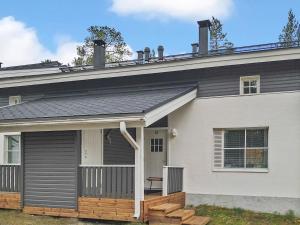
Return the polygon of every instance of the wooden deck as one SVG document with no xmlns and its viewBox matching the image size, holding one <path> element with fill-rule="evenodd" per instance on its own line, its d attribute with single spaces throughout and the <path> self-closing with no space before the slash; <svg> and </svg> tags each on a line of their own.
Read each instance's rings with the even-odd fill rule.
<svg viewBox="0 0 300 225">
<path fill-rule="evenodd" d="M 134 200 L 126 199 L 109 199 L 101 198 L 103 199 L 92 198 L 80 197 L 78 204 L 78 218 L 97 219 L 104 220 L 127 221 L 137 221 L 134 217 Z"/>
<path fill-rule="evenodd" d="M 179 192 L 177 193 L 171 194 L 167 196 L 160 196 L 150 195 L 146 196 L 144 201 L 142 202 L 141 207 L 141 221 L 146 222 L 149 220 L 149 208 L 167 203 L 174 203 L 178 204 L 182 207 L 186 206 L 185 205 L 185 193 L 183 192 Z"/>
<path fill-rule="evenodd" d="M 19 209 L 21 208 L 20 204 L 20 200 L 21 198 L 20 193 L 16 192 L 0 192 L 0 208 L 7 209 Z"/>
<path fill-rule="evenodd" d="M 180 204 L 174 203 L 165 203 L 157 206 L 153 206 L 149 208 L 149 225 L 206 225 L 209 223 L 210 219 L 209 217 L 197 216 L 195 216 L 195 209 L 184 209 Z"/>
<path fill-rule="evenodd" d="M 138 221 L 147 222 L 149 219 L 149 207 L 157 206 L 166 203 L 173 203 L 178 204 L 183 208 L 185 204 L 185 193 L 181 192 L 161 197 L 161 193 L 157 193 L 149 194 L 145 195 L 145 200 L 141 202 L 141 216 L 139 220 L 134 218 L 134 199 L 120 199 L 100 198 L 96 198 L 80 197 L 78 200 L 78 210 L 73 209 L 51 208 L 39 207 L 25 206 L 22 212 L 35 215 L 44 215 L 64 217 L 84 218 L 89 219 L 109 220 L 120 221 Z M 0 208 L 11 209 L 21 209 L 20 200 L 20 194 L 18 193 L 0 192 Z"/>
</svg>

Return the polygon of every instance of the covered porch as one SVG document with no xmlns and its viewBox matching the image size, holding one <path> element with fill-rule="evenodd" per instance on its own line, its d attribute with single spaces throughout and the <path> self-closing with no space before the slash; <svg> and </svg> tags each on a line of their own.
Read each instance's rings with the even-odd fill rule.
<svg viewBox="0 0 300 225">
<path fill-rule="evenodd" d="M 45 97 L 18 105 L 0 109 L 0 132 L 21 132 L 21 165 L 0 165 L 0 208 L 21 208 L 25 213 L 58 216 L 124 221 L 147 221 L 149 207 L 165 203 L 177 203 L 183 207 L 185 203 L 185 195 L 183 191 L 184 165 L 172 165 L 168 157 L 169 152 L 168 139 L 171 135 L 176 136 L 176 131 L 164 124 L 166 116 L 194 99 L 196 95 L 196 87 L 186 86 L 179 86 L 170 88 L 129 91 L 118 93 L 93 94 L 73 96 L 67 101 L 65 96 Z"/>
</svg>

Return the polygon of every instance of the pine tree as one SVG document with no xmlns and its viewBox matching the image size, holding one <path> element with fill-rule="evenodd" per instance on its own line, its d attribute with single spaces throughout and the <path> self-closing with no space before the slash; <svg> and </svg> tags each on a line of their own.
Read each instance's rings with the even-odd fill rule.
<svg viewBox="0 0 300 225">
<path fill-rule="evenodd" d="M 295 14 L 293 12 L 291 8 L 288 13 L 288 20 L 287 24 L 283 27 L 282 32 L 279 36 L 279 41 L 283 43 L 281 44 L 286 47 L 288 47 L 293 46 L 294 42 L 299 42 L 300 40 L 299 35 L 300 37 L 300 27 L 299 23 L 296 18 Z"/>
<path fill-rule="evenodd" d="M 93 51 L 94 45 L 93 40 L 97 40 L 102 39 L 106 44 L 106 62 L 119 62 L 127 59 L 132 54 L 128 48 L 121 33 L 114 28 L 106 26 L 91 26 L 88 28 L 89 36 L 85 38 L 83 45 L 77 47 L 77 53 L 78 57 L 73 60 L 73 64 L 78 65 L 85 65 L 93 63 Z"/>
<path fill-rule="evenodd" d="M 41 63 L 46 63 L 44 64 L 50 63 L 53 61 L 50 59 L 44 59 L 46 60 L 42 60 Z"/>
<path fill-rule="evenodd" d="M 212 17 L 210 31 L 210 49 L 213 50 L 226 49 L 230 49 L 234 47 L 233 43 L 227 40 L 227 33 L 224 33 L 223 30 L 223 25 L 221 22 L 221 21 L 214 17 Z"/>
</svg>

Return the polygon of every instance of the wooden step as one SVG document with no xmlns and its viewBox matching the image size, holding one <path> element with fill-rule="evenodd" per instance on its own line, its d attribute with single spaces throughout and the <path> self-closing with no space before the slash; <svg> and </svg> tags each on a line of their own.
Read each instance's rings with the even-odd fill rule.
<svg viewBox="0 0 300 225">
<path fill-rule="evenodd" d="M 161 211 L 165 213 L 166 214 L 167 214 L 176 210 L 180 209 L 181 207 L 181 205 L 180 204 L 170 203 L 164 203 L 166 204 L 156 205 L 158 206 L 149 207 L 150 213 L 152 212 L 150 211 Z"/>
<path fill-rule="evenodd" d="M 170 218 L 174 218 L 178 219 L 182 221 L 184 221 L 190 218 L 195 215 L 195 210 L 178 209 L 178 210 L 172 212 L 166 215 L 166 217 Z"/>
<path fill-rule="evenodd" d="M 192 217 L 186 220 L 181 224 L 186 225 L 205 225 L 209 223 L 210 222 L 210 218 L 208 217 L 196 216 L 192 216 Z"/>
</svg>

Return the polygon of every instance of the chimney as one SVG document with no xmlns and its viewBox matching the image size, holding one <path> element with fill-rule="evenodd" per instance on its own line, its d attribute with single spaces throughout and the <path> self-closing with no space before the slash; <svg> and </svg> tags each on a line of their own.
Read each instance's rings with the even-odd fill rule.
<svg viewBox="0 0 300 225">
<path fill-rule="evenodd" d="M 93 62 L 94 68 L 104 68 L 105 66 L 105 53 L 106 43 L 102 40 L 93 40 L 94 44 L 94 55 Z"/>
<path fill-rule="evenodd" d="M 145 57 L 145 61 L 147 61 L 147 63 L 150 59 L 150 49 L 151 48 L 147 47 L 144 49 Z"/>
<path fill-rule="evenodd" d="M 1 68 L 3 63 L 1 61 L 0 64 L 0 70 Z"/>
<path fill-rule="evenodd" d="M 197 43 L 193 43 L 191 44 L 192 48 L 192 53 L 194 57 L 197 53 L 198 55 L 198 50 L 199 44 Z"/>
<path fill-rule="evenodd" d="M 159 47 L 158 45 L 158 58 L 159 60 L 163 60 L 164 56 L 164 48 L 161 44 Z"/>
<path fill-rule="evenodd" d="M 210 21 L 208 20 L 201 20 L 203 21 L 198 21 L 199 29 L 199 56 L 208 54 L 208 44 L 209 28 L 211 25 Z"/>
<path fill-rule="evenodd" d="M 137 56 L 138 58 L 137 57 L 138 63 L 143 63 L 144 52 L 142 50 L 138 50 L 140 51 L 137 51 Z"/>
</svg>

